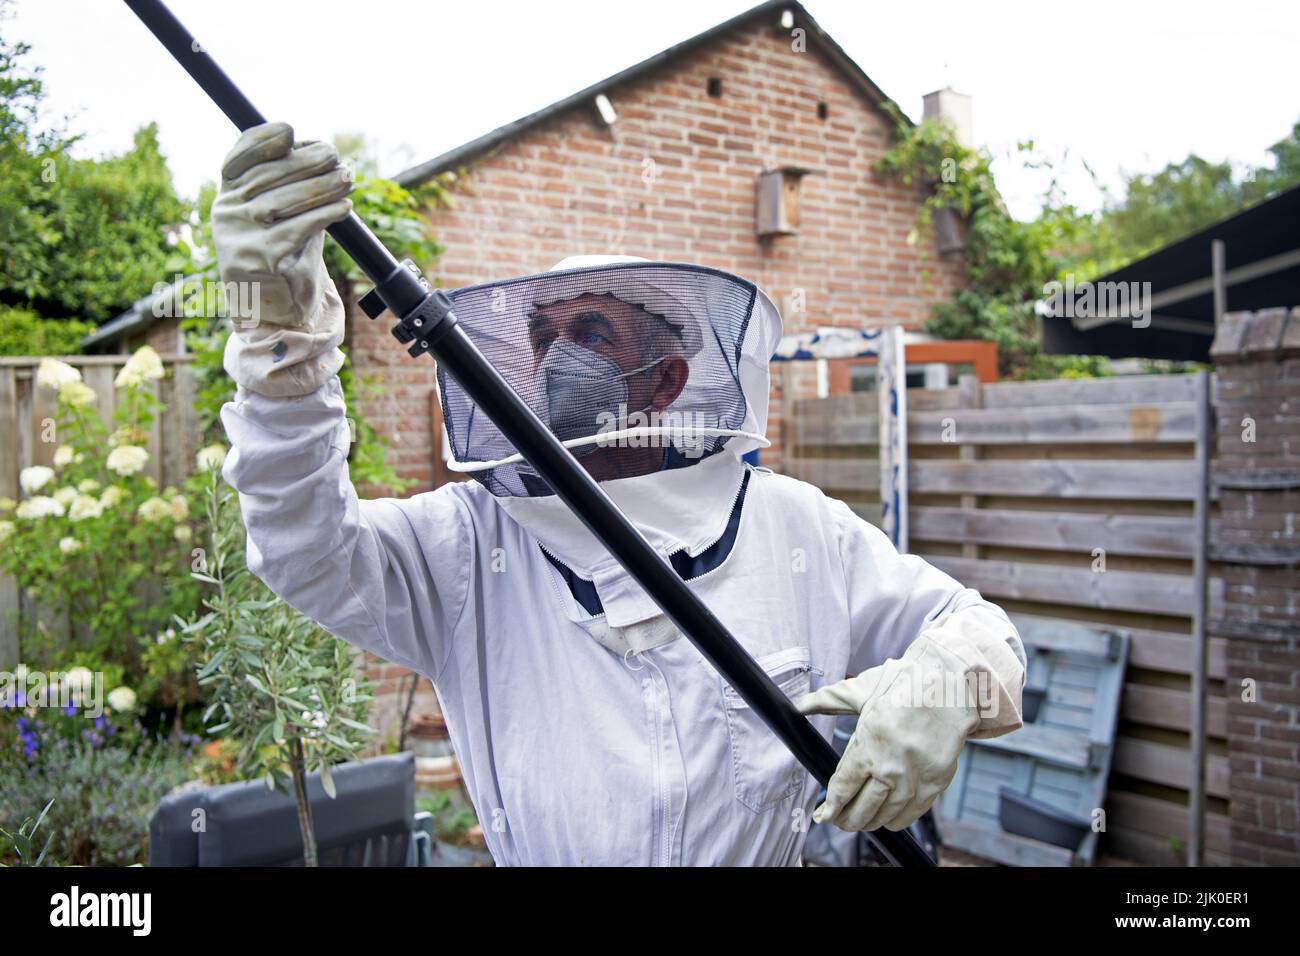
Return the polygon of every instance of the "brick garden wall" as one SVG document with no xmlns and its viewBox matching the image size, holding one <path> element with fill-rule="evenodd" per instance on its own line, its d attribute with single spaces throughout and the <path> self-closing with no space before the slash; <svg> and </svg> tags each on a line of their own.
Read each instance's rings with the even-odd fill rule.
<svg viewBox="0 0 1300 956">
<path fill-rule="evenodd" d="M 1223 617 L 1212 622 L 1212 633 L 1227 639 L 1226 672 L 1232 861 L 1236 864 L 1300 865 L 1300 489 L 1300 308 L 1229 314 L 1222 323 L 1211 352 L 1218 366 L 1215 399 L 1219 440 L 1214 480 L 1220 489 L 1214 551 L 1224 561 L 1225 601 Z"/>
<path fill-rule="evenodd" d="M 752 23 L 609 94 L 620 120 L 605 128 L 582 106 L 535 127 L 474 162 L 455 209 L 434 214 L 431 222 L 447 251 L 433 272 L 442 286 L 452 287 L 541 271 L 570 254 L 611 253 L 696 262 L 738 273 L 759 283 L 783 309 L 787 332 L 834 324 L 853 326 L 890 321 L 919 328 L 933 302 L 949 297 L 961 275 L 960 259 L 921 254 L 908 240 L 922 196 L 920 190 L 878 180 L 870 169 L 889 146 L 892 124 L 817 51 L 795 52 L 789 35 Z M 431 362 L 408 359 L 390 337 L 386 320 L 371 324 L 355 309 L 350 332 L 354 359 L 362 373 L 380 374 L 388 393 L 367 415 L 393 441 L 392 458 L 401 474 L 419 481 L 418 491 L 435 484 L 435 447 L 426 412 L 434 384 Z M 813 171 L 802 180 L 800 234 L 759 241 L 754 230 L 756 180 L 761 170 L 794 165 Z M 780 404 L 775 400 L 769 436 L 780 443 Z M 796 372 L 797 394 L 809 394 L 815 378 Z M 780 468 L 780 447 L 763 452 L 764 463 Z M 721 96 L 708 95 L 709 79 L 721 80 Z M 801 289 L 805 312 L 792 311 Z"/>
</svg>

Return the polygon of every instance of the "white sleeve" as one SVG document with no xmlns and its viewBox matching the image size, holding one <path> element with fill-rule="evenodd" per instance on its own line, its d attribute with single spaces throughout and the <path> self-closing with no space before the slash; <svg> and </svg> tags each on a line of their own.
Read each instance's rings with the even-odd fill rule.
<svg viewBox="0 0 1300 956">
<path fill-rule="evenodd" d="M 247 535 L 247 567 L 287 603 L 344 640 L 436 680 L 450 650 L 450 633 L 467 598 L 473 544 L 467 510 L 460 498 L 445 489 L 407 499 L 359 500 L 348 475 L 349 426 L 337 377 L 302 397 L 272 398 L 240 388 L 220 416 L 232 446 L 223 469 L 224 478 L 237 490 Z"/>
<path fill-rule="evenodd" d="M 1018 632 L 1002 610 L 986 600 L 975 589 L 963 587 L 955 579 L 913 554 L 900 555 L 886 534 L 852 512 L 843 502 L 830 500 L 840 532 L 840 551 L 845 571 L 852 632 L 848 674 L 853 675 L 891 658 L 899 658 L 921 633 L 929 629 L 955 629 L 977 638 L 981 649 L 1010 686 L 1015 685 L 1018 712 L 1018 685 L 1024 682 L 1025 655 Z"/>
</svg>

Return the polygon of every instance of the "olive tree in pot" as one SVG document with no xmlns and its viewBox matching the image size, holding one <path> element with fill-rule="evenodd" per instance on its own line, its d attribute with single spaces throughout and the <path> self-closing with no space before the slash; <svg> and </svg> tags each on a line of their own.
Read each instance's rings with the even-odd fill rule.
<svg viewBox="0 0 1300 956">
<path fill-rule="evenodd" d="M 210 546 L 195 549 L 192 576 L 207 586 L 203 613 L 183 626 L 184 638 L 201 644 L 200 685 L 207 690 L 210 702 L 203 716 L 209 733 L 238 743 L 235 769 L 242 779 L 264 778 L 269 787 L 292 793 L 296 802 L 307 867 L 319 865 L 306 783 L 308 772 L 319 772 L 323 788 L 331 799 L 336 795 L 330 767 L 357 758 L 375 730 L 366 723 L 372 698 L 370 683 L 354 667 L 357 652 L 281 601 L 247 570 L 244 559 L 245 536 L 236 496 L 219 477 L 223 449 L 218 446 L 199 452 L 200 471 L 193 480 L 204 483 Z"/>
</svg>

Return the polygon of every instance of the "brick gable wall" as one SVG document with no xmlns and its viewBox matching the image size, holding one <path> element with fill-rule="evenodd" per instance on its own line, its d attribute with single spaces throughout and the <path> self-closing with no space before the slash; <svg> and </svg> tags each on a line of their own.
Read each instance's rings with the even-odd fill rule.
<svg viewBox="0 0 1300 956">
<path fill-rule="evenodd" d="M 878 179 L 870 171 L 890 143 L 891 125 L 816 49 L 796 52 L 789 36 L 752 23 L 609 94 L 620 119 L 613 127 L 604 127 L 582 106 L 526 131 L 470 164 L 468 189 L 458 196 L 455 209 L 436 212 L 430 222 L 447 250 L 433 272 L 441 286 L 454 287 L 545 270 L 567 255 L 616 253 L 694 262 L 731 271 L 756 281 L 783 308 L 787 332 L 827 325 L 858 326 L 892 320 L 919 329 L 933 302 L 947 298 L 960 280 L 961 261 L 930 252 L 926 261 L 909 242 L 922 192 Z M 367 407 L 368 418 L 393 442 L 391 459 L 401 473 L 428 489 L 439 479 L 428 415 L 433 387 L 432 362 L 408 359 L 388 333 L 388 320 L 371 323 L 354 309 L 350 332 L 354 360 L 360 372 L 380 376 L 387 394 Z M 759 241 L 754 232 L 755 184 L 760 171 L 788 165 L 813 170 L 802 181 L 800 234 Z M 816 380 L 810 365 L 789 376 L 795 394 L 809 394 Z M 780 402 L 774 402 L 769 436 L 779 445 Z M 780 468 L 780 448 L 763 451 L 763 463 Z M 806 311 L 794 314 L 788 305 L 800 289 Z M 709 78 L 721 79 L 721 97 L 708 96 Z M 828 117 L 819 119 L 818 104 L 825 102 Z"/>
</svg>

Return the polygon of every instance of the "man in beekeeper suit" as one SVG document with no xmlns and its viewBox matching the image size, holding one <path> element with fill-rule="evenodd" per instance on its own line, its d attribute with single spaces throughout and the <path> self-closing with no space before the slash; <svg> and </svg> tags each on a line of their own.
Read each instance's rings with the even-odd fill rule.
<svg viewBox="0 0 1300 956">
<path fill-rule="evenodd" d="M 348 477 L 349 430 L 338 379 L 344 308 L 321 260 L 322 230 L 348 213 L 351 177 L 327 143 L 296 144 L 284 123 L 247 130 L 226 159 L 212 223 L 223 282 L 259 283 L 260 322 L 231 336 L 224 363 L 239 388 L 221 416 L 233 447 L 223 473 L 240 494 L 251 569 L 290 604 L 343 639 L 430 677 L 436 688 L 468 791 L 498 864 L 703 865 L 796 864 L 820 788 L 771 732 L 555 496 L 455 383 L 438 374 L 452 465 L 476 478 L 405 499 L 359 500 Z M 782 689 L 828 738 L 835 715 L 858 714 L 856 730 L 814 818 L 848 830 L 903 829 L 923 813 L 950 782 L 964 741 L 1017 729 L 1025 665 L 1019 637 L 1003 612 L 916 556 L 900 556 L 882 533 L 813 486 L 745 464 L 743 453 L 764 446 L 770 358 L 782 330 L 773 303 L 752 282 L 713 269 L 621 257 L 565 260 L 550 272 L 451 292 L 458 319 L 480 348 Z"/>
</svg>

